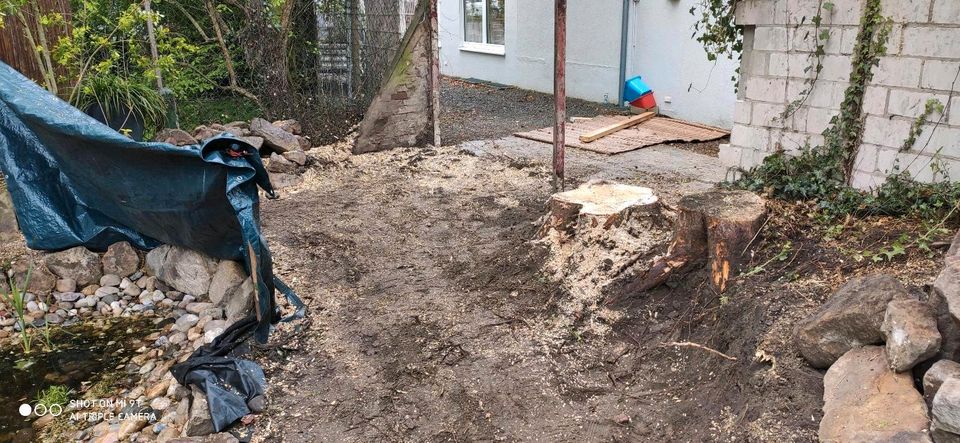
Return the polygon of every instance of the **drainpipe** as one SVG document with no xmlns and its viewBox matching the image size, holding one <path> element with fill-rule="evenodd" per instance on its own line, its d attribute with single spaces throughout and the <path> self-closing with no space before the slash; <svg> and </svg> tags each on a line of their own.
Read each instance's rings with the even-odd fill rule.
<svg viewBox="0 0 960 443">
<path fill-rule="evenodd" d="M 623 94 L 623 90 L 626 79 L 626 70 L 628 37 L 629 23 L 630 0 L 623 0 L 621 31 L 621 40 L 620 63 L 619 81 L 617 89 L 618 91 L 618 99 L 617 106 L 622 108 L 624 99 Z"/>
</svg>

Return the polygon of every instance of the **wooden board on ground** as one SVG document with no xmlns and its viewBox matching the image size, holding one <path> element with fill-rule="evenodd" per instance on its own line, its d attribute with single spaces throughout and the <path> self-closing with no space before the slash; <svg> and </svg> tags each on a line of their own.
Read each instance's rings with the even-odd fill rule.
<svg viewBox="0 0 960 443">
<path fill-rule="evenodd" d="M 642 114 L 630 117 L 617 123 L 612 124 L 589 132 L 581 135 L 579 138 L 581 142 L 586 143 L 592 142 L 619 131 L 639 124 L 649 120 L 655 117 L 657 113 L 651 112 L 646 112 Z"/>
<path fill-rule="evenodd" d="M 630 118 L 629 116 L 600 116 L 587 120 L 578 121 L 566 124 L 566 146 L 611 155 L 669 142 L 699 142 L 716 140 L 729 135 L 729 131 L 709 126 L 659 116 L 637 125 L 614 133 L 590 143 L 584 143 L 579 140 L 581 135 L 609 126 Z M 517 137 L 549 143 L 553 143 L 553 127 L 531 131 L 515 133 Z"/>
</svg>

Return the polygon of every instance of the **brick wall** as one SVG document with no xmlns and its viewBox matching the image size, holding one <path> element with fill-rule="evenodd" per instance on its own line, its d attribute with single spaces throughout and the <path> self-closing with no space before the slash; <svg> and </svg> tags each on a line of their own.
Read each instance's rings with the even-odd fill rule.
<svg viewBox="0 0 960 443">
<path fill-rule="evenodd" d="M 353 153 L 358 154 L 402 147 L 423 146 L 427 144 L 439 145 L 439 136 L 437 126 L 437 116 L 439 105 L 439 71 L 436 26 L 436 0 L 420 0 L 412 21 L 384 83 L 376 97 L 368 108 L 359 127 L 358 136 L 353 148 Z"/>
<path fill-rule="evenodd" d="M 954 180 L 960 178 L 960 100 L 951 100 L 960 68 L 960 0 L 883 0 L 883 14 L 894 22 L 887 49 L 865 91 L 864 108 L 865 127 L 853 178 L 853 185 L 865 189 L 878 186 L 897 165 L 922 181 L 943 180 L 945 175 L 934 171 L 934 158 L 941 160 Z M 737 8 L 737 23 L 745 27 L 744 53 L 741 69 L 741 87 L 730 144 L 721 147 L 721 160 L 727 165 L 748 168 L 759 164 L 765 156 L 779 149 L 792 153 L 807 143 L 814 147 L 823 143 L 822 133 L 839 110 L 851 71 L 851 55 L 857 38 L 864 0 L 833 0 L 835 7 L 832 14 L 824 11 L 822 29 L 827 29 L 831 36 L 826 44 L 822 70 L 803 106 L 788 119 L 779 119 L 782 113 L 808 86 L 804 81 L 814 73 L 807 69 L 812 63 L 811 54 L 816 46 L 816 33 L 811 22 L 818 8 L 818 0 L 744 0 Z M 944 115 L 933 114 L 914 146 L 900 153 L 912 124 L 930 98 L 939 99 L 947 108 Z"/>
</svg>

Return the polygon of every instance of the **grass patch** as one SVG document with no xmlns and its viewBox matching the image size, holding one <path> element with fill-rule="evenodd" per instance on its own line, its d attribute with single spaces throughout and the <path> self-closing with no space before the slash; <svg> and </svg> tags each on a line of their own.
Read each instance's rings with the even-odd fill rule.
<svg viewBox="0 0 960 443">
<path fill-rule="evenodd" d="M 263 116 L 263 110 L 254 102 L 244 97 L 227 95 L 221 96 L 199 97 L 189 101 L 181 101 L 177 103 L 178 116 L 180 127 L 187 131 L 191 131 L 198 126 L 217 122 L 224 123 L 235 121 L 248 121 L 255 117 Z"/>
</svg>

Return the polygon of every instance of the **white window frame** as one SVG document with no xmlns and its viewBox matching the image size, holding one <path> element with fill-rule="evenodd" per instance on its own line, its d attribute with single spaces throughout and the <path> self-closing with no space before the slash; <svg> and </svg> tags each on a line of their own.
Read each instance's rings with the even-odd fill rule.
<svg viewBox="0 0 960 443">
<path fill-rule="evenodd" d="M 482 29 L 482 39 L 484 43 L 472 42 L 466 41 L 466 31 L 465 27 L 466 21 L 466 13 L 464 0 L 458 0 L 460 5 L 460 12 L 461 24 L 460 28 L 461 34 L 461 44 L 458 49 L 462 51 L 504 56 L 505 54 L 505 45 L 485 43 L 488 41 L 487 12 L 487 4 L 488 0 L 482 0 L 482 19 L 481 23 Z"/>
</svg>

